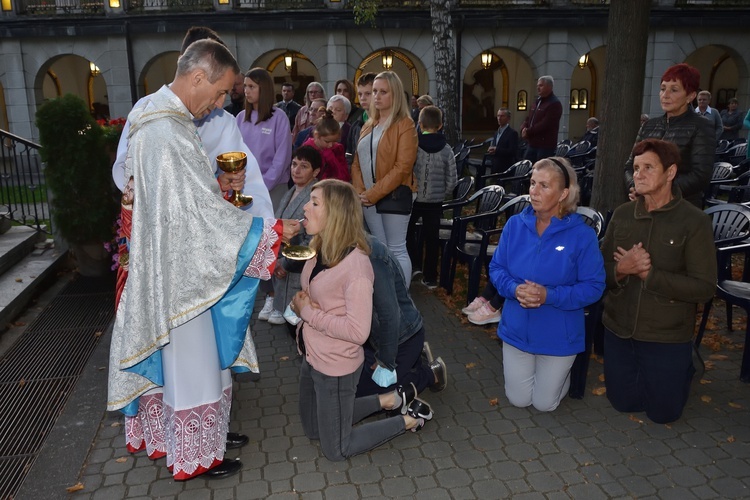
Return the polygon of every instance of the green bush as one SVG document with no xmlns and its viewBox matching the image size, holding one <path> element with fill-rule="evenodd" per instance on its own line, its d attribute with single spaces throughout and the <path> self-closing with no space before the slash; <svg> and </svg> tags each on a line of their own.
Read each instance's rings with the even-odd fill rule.
<svg viewBox="0 0 750 500">
<path fill-rule="evenodd" d="M 118 208 L 114 191 L 108 154 L 104 150 L 103 131 L 90 114 L 86 103 L 76 95 L 68 94 L 63 97 L 51 100 L 41 106 L 36 115 L 36 124 L 40 134 L 41 156 L 46 165 L 45 178 L 52 195 L 52 215 L 55 226 L 63 238 L 72 244 L 78 244 L 108 241 L 112 238 L 113 224 Z"/>
</svg>

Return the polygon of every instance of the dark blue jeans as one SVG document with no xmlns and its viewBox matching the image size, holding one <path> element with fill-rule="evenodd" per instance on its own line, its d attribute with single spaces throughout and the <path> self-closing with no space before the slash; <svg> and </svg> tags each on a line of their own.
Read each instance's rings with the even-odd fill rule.
<svg viewBox="0 0 750 500">
<path fill-rule="evenodd" d="M 645 342 L 617 337 L 611 330 L 605 328 L 604 343 L 604 372 L 607 397 L 615 409 L 621 412 L 636 412 L 645 411 L 648 418 L 657 423 L 669 423 L 679 419 L 686 404 L 695 370 L 692 360 L 692 342 L 678 343 Z"/>
<path fill-rule="evenodd" d="M 425 337 L 425 331 L 422 327 L 418 332 L 406 341 L 399 345 L 396 360 L 397 383 L 387 387 L 380 387 L 371 378 L 374 370 L 370 367 L 375 363 L 375 353 L 369 343 L 364 344 L 365 360 L 364 365 L 356 391 L 357 397 L 373 394 L 383 394 L 395 390 L 396 384 L 406 384 L 413 382 L 418 392 L 422 392 L 426 388 L 434 383 L 434 375 L 428 364 L 423 359 L 421 354 Z"/>
</svg>

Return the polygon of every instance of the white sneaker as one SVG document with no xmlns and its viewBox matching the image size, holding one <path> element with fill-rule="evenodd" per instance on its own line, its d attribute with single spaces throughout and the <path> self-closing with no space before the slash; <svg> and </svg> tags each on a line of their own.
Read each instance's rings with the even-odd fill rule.
<svg viewBox="0 0 750 500">
<path fill-rule="evenodd" d="M 258 319 L 263 320 L 268 320 L 270 315 L 274 309 L 273 305 L 274 297 L 266 295 L 265 299 L 265 303 L 258 316 Z"/>
<path fill-rule="evenodd" d="M 499 323 L 501 315 L 500 310 L 493 311 L 489 305 L 489 303 L 485 303 L 478 309 L 468 315 L 468 320 L 475 325 L 484 325 L 492 323 Z"/>
<path fill-rule="evenodd" d="M 474 312 L 487 302 L 483 297 L 476 297 L 468 306 L 464 307 L 461 311 L 463 314 L 468 315 Z"/>
<path fill-rule="evenodd" d="M 269 316 L 267 321 L 272 324 L 277 325 L 285 324 L 286 322 L 281 312 L 277 310 L 273 310 Z"/>
</svg>

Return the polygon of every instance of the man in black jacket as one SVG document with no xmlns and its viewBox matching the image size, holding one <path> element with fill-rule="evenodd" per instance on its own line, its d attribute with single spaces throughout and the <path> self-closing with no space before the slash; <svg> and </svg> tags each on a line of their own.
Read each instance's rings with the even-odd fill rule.
<svg viewBox="0 0 750 500">
<path fill-rule="evenodd" d="M 503 172 L 515 163 L 518 149 L 518 133 L 509 125 L 511 114 L 507 108 L 501 107 L 497 113 L 497 120 L 499 127 L 493 139 L 492 144 L 488 149 L 487 154 L 492 156 L 492 173 L 496 173 Z"/>
<path fill-rule="evenodd" d="M 560 119 L 562 115 L 562 105 L 553 92 L 554 80 L 550 75 L 540 76 L 537 82 L 538 97 L 532 106 L 529 114 L 523 124 L 521 130 L 521 136 L 529 143 L 524 157 L 534 163 L 541 159 L 554 156 L 556 152 Z"/>
</svg>

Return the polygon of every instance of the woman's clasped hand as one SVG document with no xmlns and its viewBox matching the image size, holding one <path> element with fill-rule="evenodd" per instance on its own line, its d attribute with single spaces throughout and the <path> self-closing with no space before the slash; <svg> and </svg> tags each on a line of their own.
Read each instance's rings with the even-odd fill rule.
<svg viewBox="0 0 750 500">
<path fill-rule="evenodd" d="M 546 300 L 547 292 L 546 287 L 530 281 L 526 280 L 516 288 L 515 296 L 522 308 L 537 308 L 544 304 Z"/>
</svg>

